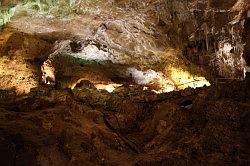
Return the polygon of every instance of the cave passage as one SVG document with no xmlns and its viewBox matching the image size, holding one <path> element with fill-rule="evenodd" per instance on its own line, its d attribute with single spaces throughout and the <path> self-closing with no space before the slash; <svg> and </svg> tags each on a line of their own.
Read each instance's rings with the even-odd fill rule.
<svg viewBox="0 0 250 166">
<path fill-rule="evenodd" d="M 250 0 L 146 0 L 142 1 L 136 0 L 0 0 L 0 163 L 7 166 L 30 165 L 53 166 L 98 165 L 123 166 L 168 165 L 249 165 L 250 161 L 250 49 Z"/>
</svg>

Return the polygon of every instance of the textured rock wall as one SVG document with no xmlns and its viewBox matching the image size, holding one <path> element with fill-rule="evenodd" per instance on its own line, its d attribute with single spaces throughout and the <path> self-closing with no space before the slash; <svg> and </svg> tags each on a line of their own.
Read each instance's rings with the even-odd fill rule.
<svg viewBox="0 0 250 166">
<path fill-rule="evenodd" d="M 249 43 L 250 39 L 250 16 L 248 16 L 248 18 L 246 20 L 244 30 L 245 28 L 243 35 L 244 42 L 246 43 L 244 50 L 244 54 L 243 56 L 246 61 L 247 65 L 250 66 L 250 41 Z"/>
<path fill-rule="evenodd" d="M 244 43 L 241 38 L 244 26 L 245 15 L 250 3 L 249 0 L 225 0 L 221 1 L 209 0 L 204 1 L 194 0 L 178 0 L 174 1 L 168 0 L 147 0 L 141 3 L 137 0 L 125 0 L 112 2 L 107 0 L 105 1 L 98 1 L 94 4 L 98 5 L 107 10 L 105 5 L 113 6 L 110 14 L 114 16 L 104 22 L 104 24 L 98 28 L 95 38 L 101 42 L 115 49 L 116 51 L 132 55 L 140 53 L 151 52 L 160 48 L 174 47 L 183 49 L 185 54 L 188 59 L 197 64 L 211 66 L 215 69 L 214 73 L 227 78 L 242 78 L 243 74 L 244 60 L 241 58 L 244 50 Z M 11 6 L 17 4 L 17 0 L 10 1 L 2 0 L 2 6 Z M 126 13 L 115 10 L 116 7 L 130 11 Z M 82 1 L 76 4 L 80 7 L 89 3 Z M 129 13 L 135 12 L 132 19 Z M 107 13 L 103 12 L 101 15 L 105 17 Z M 63 0 L 59 2 L 65 2 Z M 163 31 L 157 31 L 161 29 Z"/>
<path fill-rule="evenodd" d="M 243 72 L 245 64 L 244 60 L 242 57 L 244 50 L 244 45 L 245 43 L 242 39 L 242 34 L 244 30 L 244 26 L 246 17 L 246 12 L 249 7 L 249 0 L 242 0 L 216 1 L 212 0 L 200 1 L 195 0 L 191 1 L 178 0 L 174 1 L 168 0 L 162 0 L 160 1 L 146 1 L 145 4 L 150 4 L 147 12 L 151 13 L 151 18 L 157 18 L 157 25 L 161 26 L 164 29 L 165 39 L 170 46 L 182 49 L 185 56 L 191 61 L 202 66 L 209 66 L 218 77 L 235 78 L 243 78 L 244 74 Z M 135 2 L 133 8 L 142 8 L 143 4 L 140 5 Z"/>
<path fill-rule="evenodd" d="M 244 77 L 244 70 L 245 62 L 242 57 L 244 52 L 244 46 L 247 41 L 242 39 L 242 34 L 247 27 L 246 19 L 250 1 L 248 0 L 221 0 L 223 1 L 209 0 L 202 1 L 196 0 L 179 0 L 173 1 L 169 0 L 147 1 L 139 4 L 136 0 L 132 1 L 132 5 L 128 7 L 139 9 L 146 8 L 146 13 L 150 13 L 150 18 L 158 19 L 155 23 L 164 29 L 163 34 L 165 34 L 165 39 L 169 46 L 182 49 L 185 56 L 191 61 L 202 66 L 209 66 L 213 73 L 219 77 L 223 77 L 235 79 L 240 79 Z M 129 1 L 123 2 L 125 5 Z M 249 47 L 245 47 L 246 50 Z"/>
<path fill-rule="evenodd" d="M 174 10 L 167 10 L 173 12 L 164 15 L 163 19 L 165 23 L 175 31 L 175 35 L 180 38 L 175 41 L 182 41 L 178 44 L 184 47 L 184 54 L 188 59 L 197 64 L 204 66 L 208 66 L 212 67 L 216 75 L 228 78 L 244 78 L 244 72 L 243 74 L 245 62 L 242 57 L 244 49 L 244 43 L 242 39 L 242 34 L 244 27 L 246 14 L 244 13 L 246 9 L 242 7 L 234 7 L 240 3 L 233 0 L 229 1 L 219 1 L 221 2 L 213 1 L 164 1 L 166 6 Z M 172 16 L 172 25 L 169 24 L 168 20 L 171 20 Z M 244 3 L 249 3 L 245 1 Z"/>
<path fill-rule="evenodd" d="M 2 8 L 3 7 L 7 7 L 14 6 L 19 2 L 23 0 L 2 0 L 0 1 L 1 3 Z"/>
</svg>

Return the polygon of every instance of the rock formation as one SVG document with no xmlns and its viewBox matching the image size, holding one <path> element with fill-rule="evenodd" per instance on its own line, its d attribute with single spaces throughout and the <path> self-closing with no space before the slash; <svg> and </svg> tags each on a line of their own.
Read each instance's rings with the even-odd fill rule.
<svg viewBox="0 0 250 166">
<path fill-rule="evenodd" d="M 250 65 L 250 27 L 249 0 L 174 0 L 124 0 L 68 1 L 64 0 L 46 1 L 27 1 L 16 1 L 1 1 L 1 11 L 15 8 L 15 14 L 2 28 L 0 34 L 0 162 L 5 165 L 125 165 L 248 165 L 250 156 L 249 146 L 250 116 L 250 80 L 249 73 L 245 73 L 246 67 Z"/>
</svg>

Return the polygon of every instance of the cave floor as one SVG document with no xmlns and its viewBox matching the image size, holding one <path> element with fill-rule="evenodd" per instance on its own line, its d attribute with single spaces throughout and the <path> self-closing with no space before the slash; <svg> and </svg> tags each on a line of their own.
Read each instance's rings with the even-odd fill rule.
<svg viewBox="0 0 250 166">
<path fill-rule="evenodd" d="M 239 84 L 232 83 L 230 89 L 221 91 L 219 87 L 200 88 L 160 94 L 156 94 L 149 91 L 143 91 L 141 87 L 119 87 L 113 93 L 92 89 L 75 88 L 73 91 L 69 89 L 59 90 L 42 86 L 32 89 L 30 93 L 22 95 L 17 95 L 14 90 L 1 90 L 0 112 L 1 136 L 0 152 L 6 163 L 17 163 L 21 165 L 94 165 L 165 165 L 191 165 L 200 163 L 209 164 L 240 163 L 244 165 L 248 163 L 249 150 L 247 146 L 249 142 L 249 117 L 250 103 L 244 99 L 244 92 L 239 88 Z M 234 94 L 230 91 L 233 87 L 238 90 Z M 243 97 L 240 101 L 239 96 Z"/>
</svg>

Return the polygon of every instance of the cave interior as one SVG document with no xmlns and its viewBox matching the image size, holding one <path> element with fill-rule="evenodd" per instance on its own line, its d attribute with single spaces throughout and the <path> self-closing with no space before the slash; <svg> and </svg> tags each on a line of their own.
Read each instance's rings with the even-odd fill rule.
<svg viewBox="0 0 250 166">
<path fill-rule="evenodd" d="M 99 0 L 0 0 L 0 165 L 13 166 L 39 165 L 43 166 L 90 165 L 124 166 L 167 165 L 250 165 L 250 0 Z"/>
</svg>

